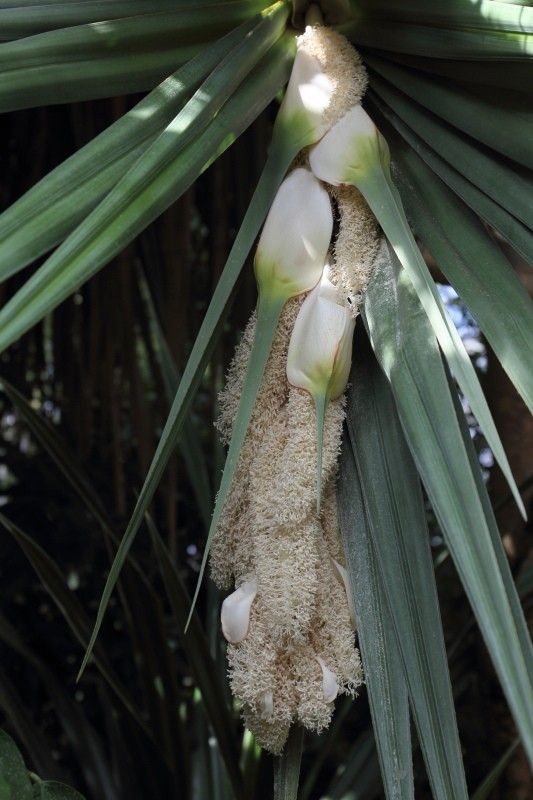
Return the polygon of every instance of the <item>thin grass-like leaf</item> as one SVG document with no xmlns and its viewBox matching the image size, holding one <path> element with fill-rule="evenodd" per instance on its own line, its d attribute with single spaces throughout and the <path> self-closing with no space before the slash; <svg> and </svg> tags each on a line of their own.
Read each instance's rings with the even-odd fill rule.
<svg viewBox="0 0 533 800">
<path fill-rule="evenodd" d="M 396 259 L 392 257 L 382 260 L 367 291 L 364 312 L 373 348 L 391 384 L 401 422 L 412 454 L 479 625 L 527 750 L 533 756 L 533 654 L 524 619 L 512 583 L 501 570 L 505 556 L 500 539 L 496 541 L 487 518 L 487 501 L 482 499 L 457 420 L 438 346 L 416 294 Z"/>
<path fill-rule="evenodd" d="M 182 430 L 179 442 L 181 454 L 185 463 L 195 495 L 205 528 L 209 529 L 211 516 L 212 496 L 205 456 L 203 454 L 198 432 L 194 420 L 189 416 Z M 171 405 L 180 383 L 180 377 L 161 327 L 146 278 L 140 273 L 140 289 L 146 306 L 149 323 L 153 339 L 154 350 L 158 359 L 169 405 Z"/>
<path fill-rule="evenodd" d="M 430 52 L 434 58 L 471 60 L 478 59 L 504 60 L 509 59 L 527 59 L 533 51 L 533 46 L 529 33 L 513 32 L 504 32 L 488 27 L 482 30 L 418 24 L 412 21 L 401 23 L 382 17 L 360 14 L 356 22 L 349 23 L 341 28 L 346 36 L 356 45 L 396 53 L 405 53 L 425 56 Z"/>
<path fill-rule="evenodd" d="M 367 56 L 366 61 L 381 77 L 427 109 L 470 136 L 500 153 L 529 168 L 533 168 L 533 114 L 524 107 L 523 98 L 520 107 L 507 106 L 505 97 L 499 95 L 491 102 L 460 86 L 436 80 L 419 72 L 411 70 L 383 59 Z M 375 88 L 379 92 L 379 85 Z"/>
<path fill-rule="evenodd" d="M 144 152 L 148 150 L 200 83 L 249 32 L 256 23 L 252 19 L 207 48 L 164 81 L 118 120 L 43 178 L 0 216 L 0 280 L 4 280 L 63 240 L 94 208 Z"/>
<path fill-rule="evenodd" d="M 446 358 L 481 427 L 497 461 L 509 485 L 522 516 L 526 517 L 524 505 L 516 484 L 505 452 L 477 375 L 460 336 L 447 311 L 417 245 L 406 218 L 401 199 L 390 173 L 388 146 L 381 140 L 386 150 L 378 156 L 380 160 L 369 169 L 354 178 L 354 183 L 364 196 L 381 225 L 387 238 L 406 271 L 414 287 Z"/>
<path fill-rule="evenodd" d="M 292 150 L 287 151 L 282 142 L 273 142 L 267 162 L 208 308 L 185 369 L 153 460 L 118 551 L 103 592 L 91 642 L 80 670 L 81 674 L 89 656 L 118 576 L 167 464 L 175 448 L 181 429 L 206 366 L 226 317 L 233 291 L 243 265 L 269 209 L 271 203 L 286 171 L 295 154 Z M 282 84 L 287 75 L 291 50 L 282 42 L 276 56 L 260 74 L 270 87 Z M 207 556 L 204 552 L 203 568 Z"/>
<path fill-rule="evenodd" d="M 533 190 L 533 172 L 516 166 L 496 153 L 480 146 L 473 140 L 423 108 L 389 83 L 374 75 L 372 88 L 417 135 L 439 155 L 486 195 L 530 229 L 533 225 L 531 214 L 530 201 Z M 524 130 L 522 135 L 527 136 Z"/>
<path fill-rule="evenodd" d="M 364 585 L 365 596 L 359 597 L 361 644 L 367 637 L 366 650 L 374 653 L 369 668 L 387 675 L 391 685 L 388 694 L 401 709 L 403 679 L 407 683 L 412 709 L 434 796 L 438 798 L 467 798 L 467 793 L 454 710 L 423 501 L 415 466 L 405 442 L 390 387 L 362 337 L 356 343 L 347 413 L 347 422 L 354 463 L 349 470 L 351 487 L 343 476 L 343 503 L 340 508 L 345 550 L 356 597 Z M 405 746 L 410 748 L 406 700 L 404 696 L 405 708 L 385 733 L 396 738 L 382 741 L 383 728 L 374 722 L 378 751 L 381 757 L 383 779 L 390 797 L 414 797 L 412 776 L 403 774 L 406 763 Z M 382 632 L 381 643 L 371 640 L 378 625 L 375 618 L 384 607 L 394 630 L 396 646 L 387 650 L 388 640 Z M 373 719 L 379 716 L 388 693 L 379 692 Z M 401 656 L 402 680 L 397 678 L 397 652 Z M 378 599 L 378 609 L 367 609 L 369 601 Z M 370 630 L 364 631 L 364 624 L 370 616 Z M 388 750 L 387 762 L 382 758 L 385 746 Z M 370 585 L 373 590 L 372 596 L 366 596 Z"/>
<path fill-rule="evenodd" d="M 394 174 L 412 227 L 427 247 L 450 282 L 467 305 L 513 383 L 529 407 L 533 409 L 533 304 L 511 266 L 475 216 L 431 171 L 417 155 L 399 137 L 394 142 L 392 150 L 398 168 Z"/>
<path fill-rule="evenodd" d="M 379 763 L 376 751 L 375 739 L 372 731 L 367 731 L 358 737 L 346 753 L 344 769 L 338 770 L 328 788 L 326 796 L 327 800 L 372 800 L 383 795 Z"/>
<path fill-rule="evenodd" d="M 39 783 L 34 787 L 33 794 L 33 800 L 84 800 L 84 797 L 74 789 L 56 781 L 44 781 Z"/>
<path fill-rule="evenodd" d="M 205 6 L 212 5 L 215 14 L 222 9 L 222 14 L 227 13 L 227 3 L 222 3 L 218 0 L 201 0 L 195 13 L 191 7 L 193 3 L 189 0 L 180 0 L 179 4 L 174 0 L 115 0 L 111 3 L 107 0 L 43 0 L 31 0 L 27 2 L 20 0 L 10 0 L 0 4 L 0 40 L 9 40 L 21 38 L 58 29 L 102 21 L 112 20 L 150 13 L 175 12 L 177 5 L 190 7 L 180 9 L 182 28 L 194 30 L 198 26 L 204 26 L 210 19 Z M 234 4 L 233 14 L 241 10 L 238 6 L 244 7 L 243 2 Z M 267 1 L 261 4 L 256 2 L 255 7 L 267 5 Z"/>
<path fill-rule="evenodd" d="M 493 227 L 525 258 L 528 263 L 533 264 L 533 234 L 530 228 L 525 225 L 500 205 L 489 197 L 443 159 L 394 113 L 391 108 L 374 93 L 370 91 L 369 96 L 373 114 L 380 117 L 380 125 L 384 128 L 384 123 L 400 134 L 410 146 L 427 164 L 468 206 Z"/>
<path fill-rule="evenodd" d="M 235 88 L 250 70 L 257 56 L 253 51 L 256 41 L 252 38 L 222 62 L 215 78 L 207 78 L 211 86 L 214 81 L 220 90 L 216 98 L 204 97 L 201 88 L 174 121 L 165 130 L 93 212 L 48 259 L 5 306 L 0 313 L 0 350 L 5 348 L 93 275 L 184 192 L 198 176 L 256 117 L 283 83 L 287 68 L 287 44 L 284 40 L 274 46 L 246 79 L 209 125 L 208 118 L 227 97 L 228 88 L 224 81 L 228 79 Z M 278 8 L 261 29 L 257 43 L 266 44 L 279 36 L 287 10 Z M 183 132 L 190 138 L 200 126 L 208 126 L 196 140 L 180 151 Z"/>
<path fill-rule="evenodd" d="M 213 39 L 225 33 L 249 18 L 263 6 L 263 2 L 244 2 L 237 1 L 154 13 L 69 27 L 27 37 L 0 45 L 0 112 L 59 102 L 65 103 L 150 89 L 195 55 Z"/>
</svg>

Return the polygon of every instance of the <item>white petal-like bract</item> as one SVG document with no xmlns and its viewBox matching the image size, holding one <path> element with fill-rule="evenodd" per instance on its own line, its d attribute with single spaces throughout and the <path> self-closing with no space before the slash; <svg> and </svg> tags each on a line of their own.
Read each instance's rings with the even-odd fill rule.
<svg viewBox="0 0 533 800">
<path fill-rule="evenodd" d="M 309 161 L 311 168 L 316 176 L 322 180 L 333 185 L 338 185 L 346 183 L 356 183 L 355 178 L 366 171 L 375 159 L 375 147 L 379 148 L 380 138 L 379 132 L 372 120 L 359 103 L 345 114 L 327 133 L 310 152 Z"/>
<path fill-rule="evenodd" d="M 335 86 L 333 81 L 323 70 L 318 60 L 304 49 L 299 48 L 296 55 L 286 92 L 279 113 L 279 118 L 289 125 L 298 125 L 301 129 L 300 134 L 306 144 L 311 144 L 319 140 L 327 130 L 328 124 L 323 114 L 330 104 Z"/>
<path fill-rule="evenodd" d="M 325 395 L 330 399 L 335 399 L 343 393 L 347 383 L 351 364 L 352 341 L 355 322 L 348 309 L 337 302 L 337 291 L 329 279 L 326 268 L 320 282 L 309 294 L 303 302 L 296 320 L 288 349 L 287 366 L 287 377 L 290 384 L 307 391 L 313 396 Z"/>
<path fill-rule="evenodd" d="M 221 624 L 223 634 L 227 641 L 233 644 L 241 642 L 246 636 L 249 628 L 250 612 L 252 603 L 257 593 L 258 588 L 257 581 L 252 580 L 244 582 L 230 595 L 223 600 L 221 611 Z"/>
<path fill-rule="evenodd" d="M 260 290 L 288 298 L 309 290 L 319 281 L 331 239 L 333 224 L 333 218 L 329 196 L 316 178 L 308 169 L 299 168 L 292 171 L 280 186 L 266 220 L 259 242 L 255 259 L 255 271 Z"/>
</svg>

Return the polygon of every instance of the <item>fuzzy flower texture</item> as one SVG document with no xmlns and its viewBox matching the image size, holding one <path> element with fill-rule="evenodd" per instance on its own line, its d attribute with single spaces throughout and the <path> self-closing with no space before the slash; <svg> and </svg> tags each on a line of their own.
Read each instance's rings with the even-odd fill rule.
<svg viewBox="0 0 533 800">
<path fill-rule="evenodd" d="M 306 170 L 307 154 L 304 150 L 299 160 L 302 179 L 313 179 L 338 218 L 336 240 L 327 244 L 323 254 L 312 253 L 324 266 L 322 277 L 310 292 L 291 297 L 283 308 L 236 472 L 215 533 L 210 556 L 211 575 L 219 587 L 229 593 L 222 606 L 221 625 L 228 644 L 229 673 L 233 693 L 241 703 L 245 721 L 261 745 L 277 755 L 283 749 L 292 723 L 318 732 L 328 726 L 338 693 L 354 695 L 363 678 L 355 641 L 355 622 L 337 517 L 336 482 L 354 320 L 378 249 L 378 225 L 362 197 L 355 188 L 323 186 Z M 360 100 L 366 86 L 366 75 L 357 53 L 344 38 L 324 27 L 309 27 L 299 39 L 297 55 L 282 112 L 302 101 L 320 137 Z M 217 425 L 223 442 L 230 442 L 256 328 L 255 312 L 236 351 L 220 400 L 221 412 Z M 319 462 L 316 403 L 321 391 L 326 401 Z M 321 503 L 317 510 L 317 462 L 320 466 Z M 314 324 L 316 345 L 303 346 Z M 267 222 L 259 248 L 268 251 Z M 280 230 L 281 243 L 291 234 Z"/>
</svg>

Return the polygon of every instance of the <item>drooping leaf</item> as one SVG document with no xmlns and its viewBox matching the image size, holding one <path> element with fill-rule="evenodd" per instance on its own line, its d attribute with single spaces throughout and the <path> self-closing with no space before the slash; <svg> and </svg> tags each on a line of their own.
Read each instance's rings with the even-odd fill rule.
<svg viewBox="0 0 533 800">
<path fill-rule="evenodd" d="M 62 241 L 94 208 L 144 152 L 148 150 L 200 83 L 246 35 L 256 23 L 252 19 L 203 50 L 180 69 L 170 76 L 118 120 L 43 178 L 0 216 L 0 281 L 5 279 Z"/>
<path fill-rule="evenodd" d="M 86 220 L 82 223 L 32 276 L 0 312 L 0 351 L 8 346 L 102 267 L 185 191 L 198 176 L 253 121 L 285 81 L 290 53 L 287 41 L 282 40 L 268 52 L 200 136 L 178 153 L 181 133 L 172 122 Z M 244 51 L 242 62 L 237 55 L 236 61 L 244 72 L 231 75 L 233 86 L 250 70 L 254 57 L 248 46 Z M 279 36 L 282 19 L 277 14 L 271 24 L 261 34 L 271 40 Z M 188 136 L 196 128 L 187 106 L 179 114 L 179 126 L 186 125 Z M 201 96 L 197 92 L 193 108 L 207 125 Z M 225 76 L 236 67 L 234 59 L 219 66 Z M 209 107 L 213 114 L 218 105 L 211 97 Z M 222 87 L 219 99 L 227 96 L 227 88 Z"/>
<path fill-rule="evenodd" d="M 414 798 L 409 711 L 407 688 L 382 580 L 379 571 L 377 554 L 373 543 L 350 438 L 345 435 L 343 445 L 339 478 L 339 520 L 356 612 L 359 645 L 361 652 L 382 778 L 387 798 Z M 341 797 L 340 787 L 333 796 Z M 373 744 L 371 737 L 366 745 Z"/>
<path fill-rule="evenodd" d="M 195 55 L 211 41 L 250 17 L 264 6 L 263 2 L 238 1 L 184 8 L 68 27 L 0 44 L 0 112 L 59 102 L 63 103 L 122 94 L 150 89 Z"/>
<path fill-rule="evenodd" d="M 486 195 L 527 227 L 532 228 L 531 213 L 529 201 L 533 190 L 533 172 L 514 164 L 497 153 L 479 145 L 470 137 L 465 135 L 433 114 L 425 110 L 406 95 L 394 88 L 391 84 L 375 75 L 373 81 L 373 91 L 377 93 L 381 99 L 391 107 L 397 116 L 443 159 Z"/>
<path fill-rule="evenodd" d="M 385 234 L 411 281 L 430 322 L 442 350 L 485 435 L 491 449 L 509 485 L 521 514 L 525 518 L 525 509 L 498 432 L 477 375 L 461 338 L 446 309 L 409 226 L 399 193 L 392 179 L 390 171 L 390 158 L 388 146 L 381 136 L 379 147 L 368 170 L 356 171 L 353 182 L 362 193 L 381 225 Z"/>
<path fill-rule="evenodd" d="M 533 755 L 533 654 L 524 619 L 512 582 L 501 570 L 505 556 L 500 539 L 496 541 L 489 522 L 490 504 L 480 496 L 480 487 L 464 444 L 437 344 L 418 299 L 397 260 L 390 254 L 381 261 L 367 292 L 364 312 L 373 348 L 384 371 L 389 379 L 406 439 L 482 633 L 527 750 Z"/>
<path fill-rule="evenodd" d="M 533 374 L 530 366 L 533 361 L 533 304 L 511 266 L 475 216 L 431 171 L 417 155 L 399 138 L 394 141 L 392 150 L 398 169 L 394 172 L 412 227 L 432 254 L 441 269 L 467 305 L 507 373 L 529 407 L 533 408 Z"/>
<path fill-rule="evenodd" d="M 68 587 L 64 578 L 57 565 L 34 540 L 2 514 L 0 514 L 0 522 L 18 544 L 28 559 L 46 589 L 64 617 L 77 640 L 85 647 L 89 639 L 90 626 L 80 601 Z M 93 656 L 97 667 L 132 719 L 147 733 L 146 727 L 132 700 L 111 667 L 103 649 L 99 647 Z"/>
<path fill-rule="evenodd" d="M 493 97 L 491 102 L 473 91 L 446 81 L 439 81 L 414 70 L 407 69 L 390 61 L 370 56 L 365 59 L 376 73 L 425 108 L 475 139 L 528 168 L 533 168 L 533 113 L 524 107 L 523 98 L 515 99 L 514 104 L 500 93 L 497 97 Z M 379 92 L 379 83 L 375 88 Z"/>
<path fill-rule="evenodd" d="M 388 122 L 406 141 L 410 146 L 447 185 L 473 210 L 500 233 L 529 263 L 533 264 L 533 234 L 531 230 L 505 209 L 468 180 L 424 142 L 412 129 L 408 127 L 376 93 L 370 92 L 369 97 L 372 114 L 380 116 L 380 124 Z"/>
<path fill-rule="evenodd" d="M 384 782 L 390 797 L 414 797 L 412 775 L 402 773 L 407 765 L 405 749 L 410 747 L 406 696 L 402 697 L 402 681 L 407 684 L 413 714 L 433 793 L 436 798 L 467 798 L 467 794 L 447 663 L 423 501 L 415 466 L 404 438 L 389 386 L 365 341 L 356 341 L 347 413 L 347 422 L 353 462 L 349 467 L 351 486 L 343 476 L 341 522 L 348 564 L 352 575 L 359 620 L 361 643 L 374 655 L 367 669 L 370 694 L 373 688 L 371 670 L 387 676 L 391 686 L 386 693 L 380 685 L 373 720 Z M 376 618 L 384 605 L 395 633 L 395 647 L 387 648 L 389 636 L 381 634 L 381 641 L 372 639 L 379 625 Z M 400 708 L 400 715 L 385 730 L 374 720 L 379 717 L 383 726 L 383 702 L 392 697 L 396 701 L 391 713 Z M 403 674 L 400 681 L 394 671 L 398 669 L 397 652 L 400 656 Z M 364 624 L 370 617 L 370 630 L 364 631 Z M 367 606 L 378 598 L 378 608 Z"/>
<path fill-rule="evenodd" d="M 267 162 L 208 308 L 181 379 L 180 384 L 148 473 L 116 556 L 102 595 L 92 638 L 80 671 L 84 669 L 105 614 L 108 602 L 121 569 L 177 442 L 184 421 L 228 311 L 233 291 L 243 265 L 262 224 L 281 181 L 295 153 L 285 148 L 283 141 L 272 145 Z M 260 73 L 266 80 L 282 83 L 287 76 L 291 50 L 286 42 L 282 42 L 279 52 L 285 54 L 285 60 L 278 54 L 271 67 Z M 280 72 L 274 73 L 274 64 Z M 207 557 L 204 552 L 203 567 Z"/>
</svg>

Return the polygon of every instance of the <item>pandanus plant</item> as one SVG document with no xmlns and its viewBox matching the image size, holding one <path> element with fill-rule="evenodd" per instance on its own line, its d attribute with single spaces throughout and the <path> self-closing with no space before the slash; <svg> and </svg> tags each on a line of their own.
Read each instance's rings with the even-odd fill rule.
<svg viewBox="0 0 533 800">
<path fill-rule="evenodd" d="M 3 352 L 101 269 L 195 181 L 286 86 L 273 129 L 267 160 L 183 372 L 166 425 L 108 577 L 81 672 L 87 666 L 115 584 L 176 444 L 228 312 L 235 284 L 261 231 L 254 259 L 259 301 L 235 356 L 221 400 L 220 430 L 229 447 L 190 614 L 191 621 L 211 545 L 211 573 L 228 594 L 221 609 L 233 690 L 258 741 L 282 757 L 275 782 L 280 797 L 294 796 L 303 727 L 319 730 L 328 726 L 338 692 L 353 694 L 362 680 L 354 628 L 361 653 L 386 797 L 414 797 L 409 721 L 411 712 L 435 798 L 466 798 L 467 794 L 427 532 L 423 486 L 473 610 L 528 755 L 533 758 L 533 654 L 524 618 L 457 393 L 467 400 L 521 510 L 526 513 L 476 373 L 419 247 L 421 242 L 465 302 L 520 395 L 531 408 L 533 331 L 530 302 L 502 250 L 501 242 L 533 262 L 531 201 L 533 146 L 530 111 L 533 10 L 513 2 L 325 0 L 319 3 L 252 0 L 195 4 L 181 0 L 0 4 L 0 110 L 150 90 L 129 112 L 51 172 L 0 215 L 0 278 L 6 279 L 45 254 L 45 261 L 26 278 L 0 311 L 0 347 Z"/>
</svg>

